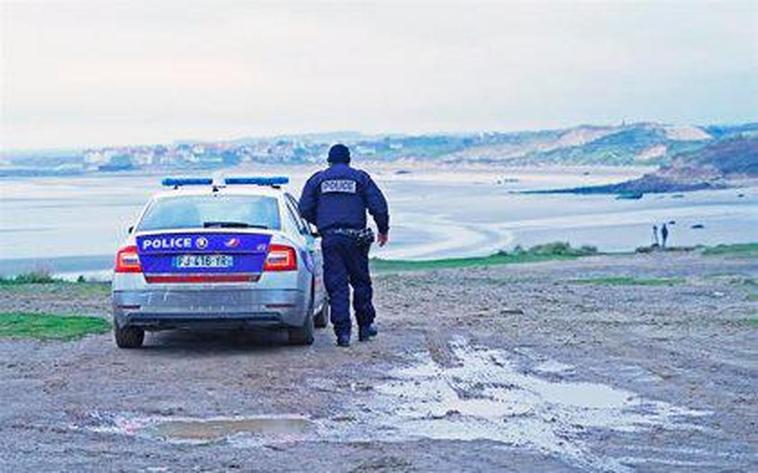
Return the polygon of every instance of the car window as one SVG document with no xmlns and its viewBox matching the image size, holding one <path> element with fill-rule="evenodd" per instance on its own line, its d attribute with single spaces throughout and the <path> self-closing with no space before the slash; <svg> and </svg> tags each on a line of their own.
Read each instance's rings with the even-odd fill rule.
<svg viewBox="0 0 758 473">
<path fill-rule="evenodd" d="M 294 221 L 296 227 L 301 234 L 309 234 L 308 228 L 307 226 L 300 216 L 297 206 L 290 194 L 285 194 L 285 200 L 286 206 L 291 217 Z"/>
<path fill-rule="evenodd" d="M 302 227 L 304 228 L 303 233 L 310 235 L 315 232 L 315 227 L 310 224 L 305 218 L 303 218 L 299 211 L 298 201 L 291 194 L 287 193 L 286 196 L 292 204 L 294 208 L 297 215 L 302 223 Z"/>
<path fill-rule="evenodd" d="M 138 231 L 145 231 L 188 228 L 201 228 L 205 226 L 234 227 L 261 227 L 277 230 L 281 228 L 277 199 L 272 197 L 260 196 L 228 196 L 211 195 L 207 196 L 181 196 L 158 199 L 150 205 L 138 226 Z"/>
<path fill-rule="evenodd" d="M 302 224 L 303 228 L 309 228 L 308 222 L 304 219 L 300 213 L 298 201 L 291 194 L 287 193 L 285 195 L 288 200 L 291 204 L 293 208 L 295 213 L 298 217 Z"/>
</svg>

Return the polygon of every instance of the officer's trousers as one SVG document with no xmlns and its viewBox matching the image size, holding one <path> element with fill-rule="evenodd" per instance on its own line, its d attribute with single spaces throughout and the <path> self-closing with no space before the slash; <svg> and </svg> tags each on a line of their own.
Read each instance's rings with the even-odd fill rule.
<svg viewBox="0 0 758 473">
<path fill-rule="evenodd" d="M 328 234 L 323 236 L 322 245 L 324 268 L 324 280 L 329 299 L 331 310 L 331 320 L 336 334 L 350 334 L 351 329 L 350 306 L 350 296 L 349 285 L 353 290 L 353 307 L 358 325 L 362 326 L 371 325 L 375 317 L 375 312 L 372 302 L 372 286 L 368 263 L 369 246 L 358 246 L 355 239 L 345 235 L 333 234 Z"/>
</svg>

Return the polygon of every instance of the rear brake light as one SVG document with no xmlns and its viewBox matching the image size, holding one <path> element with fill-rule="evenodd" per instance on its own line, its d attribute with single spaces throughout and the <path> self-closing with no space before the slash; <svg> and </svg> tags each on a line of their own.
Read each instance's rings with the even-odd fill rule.
<svg viewBox="0 0 758 473">
<path fill-rule="evenodd" d="M 292 271 L 297 270 L 297 255 L 295 249 L 289 246 L 276 244 L 271 244 L 269 247 L 269 251 L 263 269 L 265 271 Z"/>
<path fill-rule="evenodd" d="M 117 253 L 116 257 L 115 272 L 118 273 L 141 273 L 142 270 L 136 246 L 128 246 L 120 249 Z"/>
</svg>

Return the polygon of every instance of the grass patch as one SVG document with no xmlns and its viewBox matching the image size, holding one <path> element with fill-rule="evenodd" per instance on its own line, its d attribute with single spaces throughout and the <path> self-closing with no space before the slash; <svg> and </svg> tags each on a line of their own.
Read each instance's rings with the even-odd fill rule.
<svg viewBox="0 0 758 473">
<path fill-rule="evenodd" d="M 481 257 L 455 258 L 416 261 L 404 260 L 385 260 L 375 258 L 371 260 L 371 266 L 374 271 L 381 272 L 406 271 L 416 271 L 486 266 L 558 260 L 574 259 L 583 256 L 593 255 L 598 253 L 596 248 L 590 247 L 573 248 L 568 243 L 559 242 L 542 245 L 538 245 L 528 249 L 524 249 L 518 246 L 509 252 L 501 251 L 493 255 Z"/>
<path fill-rule="evenodd" d="M 37 295 L 48 294 L 58 295 L 62 298 L 73 297 L 104 297 L 110 294 L 111 290 L 111 283 L 99 282 L 95 282 L 77 283 L 65 281 L 56 281 L 52 283 L 28 283 L 6 284 L 0 284 L 0 292 L 20 294 L 29 294 L 31 298 Z"/>
<path fill-rule="evenodd" d="M 54 277 L 46 270 L 37 270 L 10 277 L 0 277 L 0 286 L 9 286 L 31 284 L 53 284 L 57 283 L 68 284 L 83 284 L 97 281 L 88 281 L 83 275 L 79 275 L 75 281 L 70 281 L 55 277 Z"/>
<path fill-rule="evenodd" d="M 569 283 L 580 284 L 606 285 L 613 286 L 633 285 L 644 286 L 668 286 L 680 284 L 686 281 L 682 278 L 638 278 L 623 276 L 613 276 L 609 277 L 604 277 L 577 279 L 570 280 Z"/>
<path fill-rule="evenodd" d="M 89 334 L 109 332 L 111 325 L 107 320 L 97 317 L 73 316 L 65 316 L 50 314 L 40 314 L 17 312 L 0 313 L 0 337 L 15 338 L 30 338 L 44 340 L 54 339 L 69 340 L 79 338 Z"/>
<path fill-rule="evenodd" d="M 12 277 L 0 277 L 0 285 L 6 286 L 11 285 L 36 284 L 49 284 L 58 282 L 62 282 L 62 280 L 51 276 L 47 271 L 33 271 L 27 273 L 19 274 Z"/>
<path fill-rule="evenodd" d="M 10 277 L 0 277 L 0 291 L 7 291 L 17 293 L 59 293 L 64 292 L 85 295 L 95 295 L 106 294 L 110 292 L 110 282 L 88 281 L 85 277 L 81 275 L 74 281 L 66 280 L 52 276 L 47 270 L 36 270 L 34 271 L 20 274 Z"/>
<path fill-rule="evenodd" d="M 702 252 L 703 255 L 721 255 L 754 258 L 758 257 L 758 243 L 748 243 L 742 244 L 719 245 L 705 248 Z"/>
</svg>

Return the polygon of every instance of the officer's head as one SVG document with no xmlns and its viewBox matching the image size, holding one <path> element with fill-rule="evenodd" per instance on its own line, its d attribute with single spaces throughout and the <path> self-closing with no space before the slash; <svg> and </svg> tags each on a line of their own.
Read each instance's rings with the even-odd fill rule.
<svg viewBox="0 0 758 473">
<path fill-rule="evenodd" d="M 346 164 L 350 163 L 350 151 L 348 147 L 342 144 L 336 144 L 331 147 L 329 151 L 327 160 L 329 164 L 333 164 L 342 163 Z"/>
</svg>

